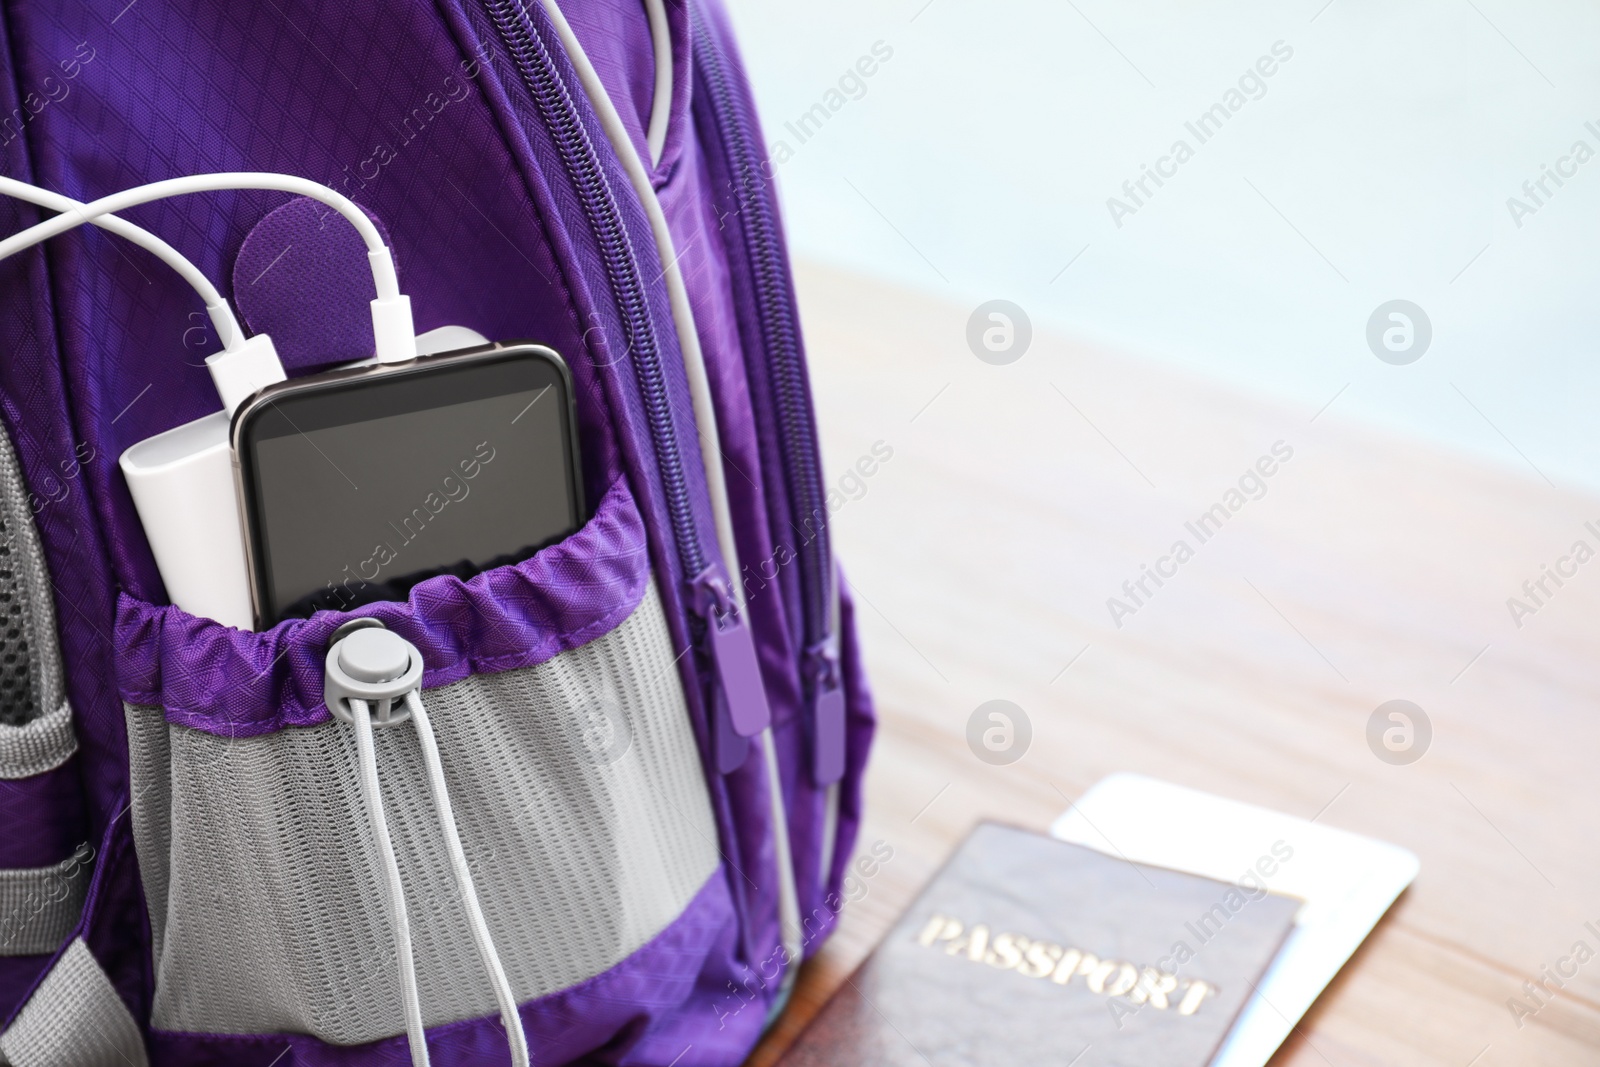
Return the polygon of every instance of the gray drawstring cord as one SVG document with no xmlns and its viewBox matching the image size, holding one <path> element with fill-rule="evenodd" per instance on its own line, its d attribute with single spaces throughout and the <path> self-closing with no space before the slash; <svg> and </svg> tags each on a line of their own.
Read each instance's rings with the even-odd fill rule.
<svg viewBox="0 0 1600 1067">
<path fill-rule="evenodd" d="M 396 951 L 406 1031 L 413 1067 L 429 1067 L 404 890 L 382 800 L 373 733 L 373 703 L 377 710 L 377 725 L 395 725 L 409 720 L 414 723 L 427 774 L 432 806 L 449 854 L 456 887 L 478 953 L 495 994 L 514 1067 L 529 1067 L 530 1056 L 516 1001 L 485 921 L 458 832 L 435 736 L 419 690 L 423 664 L 418 649 L 374 620 L 361 619 L 336 631 L 326 660 L 325 698 L 334 715 L 354 726 L 361 791 L 379 854 Z"/>
</svg>

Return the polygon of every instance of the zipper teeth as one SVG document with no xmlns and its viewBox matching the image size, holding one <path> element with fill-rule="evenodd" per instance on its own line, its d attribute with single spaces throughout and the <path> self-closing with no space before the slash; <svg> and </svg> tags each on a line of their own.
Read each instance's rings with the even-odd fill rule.
<svg viewBox="0 0 1600 1067">
<path fill-rule="evenodd" d="M 770 358 L 770 372 L 777 386 L 779 419 L 787 459 L 800 468 L 800 477 L 788 479 L 791 509 L 795 517 L 816 517 L 819 525 L 801 548 L 810 580 L 803 583 L 808 645 L 827 636 L 829 614 L 826 602 L 829 542 L 825 509 L 820 506 L 820 475 L 815 438 L 807 406 L 804 377 L 799 354 L 798 331 L 787 296 L 788 291 L 763 179 L 761 191 L 739 205 L 748 217 L 743 231 L 749 260 L 753 263 L 761 325 Z M 741 195 L 744 175 L 760 173 L 760 162 L 751 148 L 752 141 L 743 116 L 734 101 L 717 46 L 710 41 L 698 4 L 690 4 L 694 20 L 695 59 L 711 90 L 712 103 L 722 121 L 716 124 L 731 147 L 730 156 L 746 173 L 736 176 L 735 195 Z"/>
<path fill-rule="evenodd" d="M 609 283 L 629 331 L 629 351 L 640 386 L 684 580 L 692 581 L 706 569 L 707 563 L 695 525 L 659 353 L 631 243 L 589 137 L 543 43 L 520 0 L 485 0 L 485 7 L 513 57 L 522 81 L 546 122 L 600 244 Z"/>
</svg>

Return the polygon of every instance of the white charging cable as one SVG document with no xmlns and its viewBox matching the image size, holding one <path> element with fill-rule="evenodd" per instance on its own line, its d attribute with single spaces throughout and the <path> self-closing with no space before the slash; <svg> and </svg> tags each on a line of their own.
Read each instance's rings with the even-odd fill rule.
<svg viewBox="0 0 1600 1067">
<path fill-rule="evenodd" d="M 297 176 L 260 172 L 224 172 L 175 178 L 135 187 L 77 206 L 0 242 L 0 259 L 110 213 L 173 196 L 209 191 L 254 189 L 286 192 L 316 200 L 341 213 L 356 229 L 366 245 L 377 296 L 371 303 L 377 362 L 386 363 L 410 360 L 416 356 L 414 325 L 409 297 L 400 292 L 392 254 L 375 224 L 353 201 L 323 184 Z"/>
<path fill-rule="evenodd" d="M 419 740 L 438 823 L 444 837 L 460 899 L 476 947 L 496 997 L 503 1027 L 506 1031 L 513 1067 L 530 1067 L 530 1054 L 515 997 L 484 917 L 458 831 L 435 735 L 418 689 L 411 689 L 404 698 Z"/>
<path fill-rule="evenodd" d="M 225 350 L 233 351 L 242 346 L 245 338 L 231 307 L 215 286 L 193 263 L 165 241 L 146 230 L 117 216 L 108 214 L 94 218 L 94 224 L 148 251 L 177 272 L 200 295 Z M 9 177 L 0 176 L 0 193 L 57 212 L 70 212 L 84 208 L 83 202 Z"/>
<path fill-rule="evenodd" d="M 429 1059 L 417 985 L 410 927 L 403 884 L 384 809 L 377 767 L 370 710 L 366 701 L 350 699 L 347 705 L 354 726 L 360 786 L 383 873 L 389 908 L 390 928 L 394 940 L 401 987 L 401 1000 L 409 1048 L 413 1067 L 429 1067 Z"/>
<path fill-rule="evenodd" d="M 146 230 L 115 215 L 100 214 L 92 218 L 94 224 L 147 250 L 176 271 L 200 296 L 224 349 L 205 359 L 217 390 L 230 414 L 247 397 L 264 386 L 284 380 L 286 376 L 269 336 L 262 334 L 247 338 L 230 305 L 213 283 L 193 263 L 165 241 Z M 8 177 L 0 176 L 0 193 L 64 214 L 82 212 L 87 206 L 75 199 Z"/>
</svg>

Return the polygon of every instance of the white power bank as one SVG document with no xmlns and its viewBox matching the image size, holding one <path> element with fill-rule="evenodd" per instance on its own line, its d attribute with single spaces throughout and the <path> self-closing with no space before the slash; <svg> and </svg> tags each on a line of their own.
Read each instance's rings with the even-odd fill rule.
<svg viewBox="0 0 1600 1067">
<path fill-rule="evenodd" d="M 137 443 L 122 454 L 119 462 L 171 603 L 189 613 L 249 631 L 254 618 L 230 437 L 230 411 L 219 411 Z M 485 338 L 467 327 L 443 326 L 417 337 L 419 356 L 487 343 Z"/>
<path fill-rule="evenodd" d="M 1137 774 L 1118 773 L 1099 781 L 1051 826 L 1051 835 L 1133 861 L 1185 871 L 1236 884 L 1246 873 L 1272 890 L 1304 900 L 1293 929 L 1209 1067 L 1262 1067 L 1420 869 L 1416 854 L 1396 845 Z"/>
<path fill-rule="evenodd" d="M 137 443 L 122 454 L 120 464 L 171 603 L 190 613 L 243 629 L 252 628 L 253 614 L 229 439 L 230 415 L 222 410 Z"/>
</svg>

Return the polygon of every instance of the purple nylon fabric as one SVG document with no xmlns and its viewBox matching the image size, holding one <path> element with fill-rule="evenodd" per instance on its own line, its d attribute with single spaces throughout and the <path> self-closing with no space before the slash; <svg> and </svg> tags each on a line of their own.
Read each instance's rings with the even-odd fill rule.
<svg viewBox="0 0 1600 1067">
<path fill-rule="evenodd" d="M 96 520 L 89 486 L 93 476 L 70 462 L 84 456 L 83 468 L 110 465 L 112 458 L 84 442 L 69 406 L 66 370 L 57 345 L 57 302 L 44 248 L 35 248 L 0 265 L 0 410 L 28 485 L 41 501 L 33 514 L 48 561 L 56 599 L 56 620 L 67 669 L 65 681 L 74 710 L 80 749 L 75 761 L 86 818 L 74 836 L 95 841 L 118 813 L 128 780 L 126 744 L 110 661 L 109 621 L 114 601 L 103 533 Z M 44 84 L 39 69 L 24 73 L 23 48 L 10 17 L 0 19 L 0 47 L 8 62 L 0 65 L 0 114 L 16 115 L 24 93 Z M 40 128 L 36 112 L 32 124 L 16 135 L 7 130 L 0 148 L 0 164 L 8 175 L 35 182 L 44 180 L 37 164 Z M 0 1008 L 7 1020 L 49 961 L 31 957 L 7 960 L 0 982 Z M 37 222 L 42 213 L 18 201 L 0 197 L 0 228 L 9 234 Z M 149 984 L 144 972 L 117 969 L 110 976 L 125 1000 L 139 1013 Z M 149 949 L 140 896 L 134 896 L 141 917 L 120 930 L 120 942 L 129 955 L 148 961 Z M 50 836 L 56 830 L 39 828 L 41 821 L 19 827 L 18 836 Z M 62 56 L 52 55 L 50 75 L 65 75 Z"/>
<path fill-rule="evenodd" d="M 685 253 L 702 340 L 710 361 L 723 449 L 745 477 L 728 477 L 743 566 L 741 577 L 760 640 L 788 814 L 800 906 L 808 931 L 805 953 L 815 952 L 832 928 L 844 870 L 859 827 L 859 803 L 850 804 L 872 735 L 871 699 L 864 686 L 846 687 L 846 774 L 832 870 L 822 870 L 827 795 L 812 781 L 810 726 L 796 664 L 803 638 L 799 568 L 793 561 L 807 530 L 792 512 L 777 414 L 770 400 L 771 383 L 754 289 L 742 270 L 729 268 L 727 248 L 743 241 L 743 206 L 756 195 L 768 199 L 780 253 L 787 255 L 770 169 L 753 175 L 725 156 L 703 91 L 693 112 L 700 152 L 692 172 L 695 188 L 668 207 L 676 228 L 707 239 L 720 253 L 701 262 Z M 764 141 L 725 9 L 715 0 L 701 5 L 706 27 L 726 69 L 736 101 L 757 144 Z M 841 643 L 853 642 L 853 615 L 846 615 Z"/>
<path fill-rule="evenodd" d="M 731 1067 L 741 1062 L 761 1030 L 760 1011 L 725 1014 L 720 1030 L 710 1010 L 688 1004 L 689 998 L 704 994 L 705 968 L 726 952 L 734 939 L 734 920 L 725 872 L 719 867 L 679 918 L 620 964 L 582 983 L 518 1006 L 534 1063 L 651 1064 L 675 1063 L 677 1067 Z M 363 1067 L 380 1064 L 407 1065 L 410 1061 L 405 1035 L 361 1046 L 335 1046 L 301 1034 L 248 1035 L 208 1035 L 152 1031 L 151 1044 L 155 1062 L 176 1067 Z M 437 1026 L 427 1030 L 430 1058 L 435 1067 L 475 1067 L 510 1063 L 504 1032 L 496 1015 Z M 397 991 L 373 989 L 365 995 L 396 995 Z"/>
<path fill-rule="evenodd" d="M 129 924 L 143 922 L 143 909 L 136 867 L 132 861 L 131 833 L 128 819 L 118 819 L 108 823 L 92 859 L 94 864 L 81 917 L 55 954 L 47 957 L 20 957 L 15 965 L 0 969 L 0 1032 L 7 1028 L 68 945 L 81 936 L 116 989 L 120 990 L 135 1020 L 148 1018 L 150 977 L 148 947 L 141 938 L 128 936 Z M 123 793 L 119 810 L 126 813 L 128 802 Z M 28 967 L 25 960 L 38 961 L 37 969 Z"/>
<path fill-rule="evenodd" d="M 369 304 L 375 294 L 366 248 L 356 230 L 342 216 L 320 202 L 300 196 L 270 211 L 245 236 L 232 270 L 233 298 L 251 334 L 268 333 L 287 372 L 368 358 L 374 352 L 374 339 Z M 392 244 L 387 228 L 372 210 L 363 209 L 377 226 L 386 244 Z M 310 305 L 324 309 L 320 315 L 308 316 L 303 311 Z"/>
<path fill-rule="evenodd" d="M 654 569 L 676 645 L 689 644 L 681 572 L 666 545 L 662 479 L 646 436 L 628 344 L 588 222 L 541 117 L 528 104 L 506 49 L 497 43 L 476 0 L 392 5 L 370 0 L 278 0 L 269 6 L 209 0 L 143 0 L 115 18 L 68 0 L 0 0 L 0 103 L 8 110 L 51 77 L 70 88 L 0 147 L 4 172 L 83 198 L 175 174 L 230 169 L 286 170 L 331 183 L 389 224 L 420 329 L 457 322 L 495 338 L 535 338 L 564 353 L 573 372 L 589 499 L 623 478 L 632 492 L 645 548 L 640 570 Z M 37 491 L 80 446 L 97 456 L 37 518 L 54 579 L 71 695 L 78 718 L 92 837 L 125 808 L 126 754 L 119 677 L 141 678 L 139 692 L 206 704 L 207 665 L 246 681 L 259 650 L 183 633 L 165 598 L 114 459 L 132 442 L 215 410 L 218 402 L 199 361 L 211 349 L 198 301 L 164 266 L 84 229 L 0 266 L 0 410 Z M 731 776 L 708 775 L 723 853 L 741 873 L 723 891 L 742 921 L 691 932 L 692 987 L 670 1008 L 651 1000 L 663 978 L 646 968 L 566 1002 L 574 1025 L 613 1043 L 592 1062 L 667 1064 L 692 1045 L 680 1063 L 736 1063 L 758 1034 L 765 998 L 733 1011 L 730 987 L 754 991 L 777 943 L 775 870 L 764 774 L 753 760 Z M 758 561 L 786 525 L 779 462 L 758 406 L 759 378 L 727 364 L 760 364 L 743 325 L 752 314 L 716 215 L 691 202 L 716 196 L 692 132 L 685 5 L 671 0 L 676 91 L 665 160 L 656 170 L 709 356 L 723 438 L 762 493 L 729 478 L 741 555 Z M 758 653 L 774 710 L 788 725 L 776 734 L 797 859 L 816 871 L 821 797 L 808 783 L 791 626 L 795 603 L 790 571 L 752 603 Z M 107 840 L 84 935 L 138 1019 L 146 1019 L 152 982 L 143 904 L 124 817 Z M 196 196 L 131 211 L 249 305 L 236 259 L 251 229 L 288 199 L 279 193 Z M 623 0 L 568 0 L 564 7 L 641 145 L 653 75 L 642 12 Z M 555 56 L 617 199 L 642 274 L 685 458 L 699 459 L 688 396 L 647 224 L 563 57 Z M 859 815 L 859 780 L 872 716 L 847 634 L 850 758 L 832 887 L 836 891 Z M 223 730 L 271 729 L 320 705 L 320 676 L 309 698 L 302 682 L 320 640 L 306 631 L 273 699 Z M 301 289 L 301 319 L 329 325 L 289 358 L 368 322 L 365 289 L 328 285 Z M 438 610 L 450 619 L 439 662 L 461 662 L 485 651 L 478 634 L 455 624 L 478 611 L 454 600 Z M 680 661 L 702 755 L 709 753 L 701 662 L 693 654 Z M 209 1054 L 203 1037 L 162 1035 L 156 1064 Z M 711 544 L 708 499 L 697 461 L 687 465 L 696 525 Z M 117 654 L 129 613 L 141 648 L 167 644 L 168 659 Z M 9 232 L 36 220 L 37 212 L 0 202 L 0 227 Z M 405 1062 L 403 1050 L 387 1048 L 347 1063 Z M 802 900 L 816 900 L 820 878 L 802 873 Z M 361 613 L 408 612 L 409 605 L 382 605 Z M 536 4 L 530 20 L 554 41 Z"/>
<path fill-rule="evenodd" d="M 0 1018 L 10 1018 L 21 1005 L 23 999 L 34 987 L 53 957 L 48 955 L 11 956 L 0 957 Z"/>
<path fill-rule="evenodd" d="M 46 867 L 64 861 L 87 836 L 78 760 L 74 756 L 59 767 L 22 779 L 0 780 L 0 825 L 7 827 L 7 832 L 0 834 L 0 868 L 10 869 Z M 10 917 L 0 913 L 0 947 L 10 934 L 6 925 Z M 13 831 L 27 827 L 26 833 Z"/>
<path fill-rule="evenodd" d="M 583 334 L 594 371 L 603 384 L 620 450 L 648 529 L 661 532 L 672 529 L 662 489 L 665 480 L 656 461 L 631 354 L 647 342 L 660 352 L 677 451 L 684 458 L 683 471 L 697 538 L 706 546 L 716 543 L 702 467 L 694 461 L 700 447 L 690 419 L 692 407 L 661 276 L 644 272 L 655 261 L 648 222 L 591 111 L 580 105 L 581 136 L 596 158 L 642 277 L 648 281 L 650 337 L 631 338 L 614 304 L 607 304 L 608 273 L 599 245 L 547 123 L 515 72 L 486 86 L 492 104 L 503 109 L 512 143 L 526 146 L 517 156 L 545 165 L 527 169 L 529 191 L 541 198 L 540 211 L 562 224 L 552 229 L 552 240 L 567 242 L 574 269 L 574 297 L 591 301 L 585 319 L 594 325 Z M 744 920 L 744 953 L 749 960 L 767 956 L 778 943 L 777 884 L 765 770 L 753 759 L 728 776 L 708 772 L 708 784 L 726 858 L 746 876 L 733 882 L 735 902 Z M 675 643 L 692 645 L 685 594 L 689 576 L 664 539 L 652 539 L 652 554 Z M 706 712 L 705 665 L 686 655 L 679 663 L 704 764 L 714 767 Z M 464 4 L 458 31 L 467 50 L 496 33 L 491 19 L 477 6 Z M 581 104 L 583 97 L 569 63 L 557 50 L 549 58 L 569 96 Z M 524 11 L 526 30 L 547 42 L 556 36 L 536 4 Z M 590 282 L 580 291 L 577 280 Z"/>
<path fill-rule="evenodd" d="M 748 600 L 778 614 L 766 627 L 769 632 L 783 634 L 782 648 L 774 638 L 770 653 L 776 668 L 794 663 L 804 639 L 799 568 L 792 565 L 795 533 L 801 526 L 791 512 L 778 417 L 772 402 L 772 379 L 766 360 L 753 280 L 728 265 L 727 246 L 742 240 L 742 204 L 751 196 L 770 192 L 726 158 L 713 125 L 705 92 L 696 95 L 693 115 L 702 161 L 697 169 L 698 202 L 686 200 L 679 206 L 680 224 L 716 233 L 719 256 L 695 267 L 697 278 L 717 271 L 719 286 L 714 292 L 696 286 L 696 313 L 706 348 L 733 354 L 731 359 L 718 360 L 719 428 L 743 458 L 745 471 L 758 464 L 760 494 L 730 478 L 730 494 L 743 497 L 735 511 L 741 526 L 742 573 L 739 578 Z M 725 17 L 718 5 L 704 4 L 704 13 L 732 75 L 738 75 L 737 56 L 726 45 Z M 773 702 L 774 721 L 801 713 L 798 684 L 791 699 Z M 753 131 L 759 131 L 752 102 L 745 98 Z M 787 552 L 779 554 L 774 541 L 785 544 Z M 755 549 L 742 547 L 747 539 Z"/>
<path fill-rule="evenodd" d="M 86 800 L 92 819 L 79 836 L 94 837 L 113 810 L 112 800 L 127 785 L 126 754 L 110 658 L 113 652 L 109 625 L 115 593 L 110 585 L 104 545 L 91 506 L 88 468 L 114 466 L 115 459 L 96 449 L 79 477 L 64 481 L 61 467 L 83 447 L 66 410 L 66 388 L 51 346 L 50 297 L 43 287 L 42 263 L 18 263 L 12 273 L 0 273 L 0 407 L 27 481 L 41 502 L 33 517 L 48 559 L 56 601 L 56 617 L 62 652 L 68 666 L 64 681 L 77 719 L 80 755 L 74 762 L 88 786 Z M 16 210 L 16 202 L 0 198 L 0 230 L 10 232 L 39 220 L 33 213 Z"/>
<path fill-rule="evenodd" d="M 864 808 L 864 777 L 876 725 L 873 701 L 859 644 L 854 598 L 841 575 L 841 668 L 847 696 L 847 765 L 845 777 L 841 780 L 839 840 L 828 881 L 829 893 L 836 896 L 840 891 L 862 820 Z"/>
<path fill-rule="evenodd" d="M 316 725 L 331 718 L 322 696 L 327 642 L 335 629 L 351 617 L 375 617 L 419 648 L 425 661 L 424 687 L 438 687 L 470 676 L 532 666 L 610 632 L 637 608 L 650 582 L 643 523 L 625 487 L 618 482 L 601 501 L 590 521 L 577 533 L 518 564 L 496 568 L 464 581 L 448 574 L 419 583 L 405 603 L 376 603 L 350 613 L 320 612 L 306 620 L 288 620 L 265 632 L 249 632 L 193 616 L 173 606 L 156 607 L 124 595 L 116 621 L 123 699 L 133 704 L 161 706 L 169 722 L 227 737 L 253 736 L 287 727 Z"/>
<path fill-rule="evenodd" d="M 760 453 L 757 426 L 750 414 L 754 398 L 745 372 L 735 310 L 726 240 L 711 204 L 714 190 L 699 152 L 686 152 L 658 195 L 674 237 L 710 379 L 742 573 L 736 577 L 744 589 L 778 746 L 779 774 L 789 806 L 790 838 L 821 839 L 820 804 L 795 804 L 797 745 L 804 751 L 802 737 L 784 727 L 798 715 L 800 698 L 796 648 L 790 626 L 791 615 L 777 588 L 751 576 L 781 568 L 767 511 L 769 501 L 783 494 L 782 468 Z M 777 860 L 767 828 L 748 825 L 740 841 L 745 870 L 772 872 Z M 810 906 L 807 886 L 820 887 L 813 870 L 797 846 L 797 885 L 803 910 Z M 783 953 L 774 938 L 755 952 L 755 967 Z M 767 802 L 760 792 L 745 793 L 742 804 L 764 807 Z M 746 776 L 754 779 L 758 761 L 748 762 Z M 691 137 L 699 116 L 691 114 Z"/>
<path fill-rule="evenodd" d="M 586 3 L 561 5 L 563 12 L 605 87 L 641 158 L 649 161 L 646 135 L 653 104 L 654 69 L 653 44 L 644 5 L 638 0 L 592 0 Z"/>
</svg>

